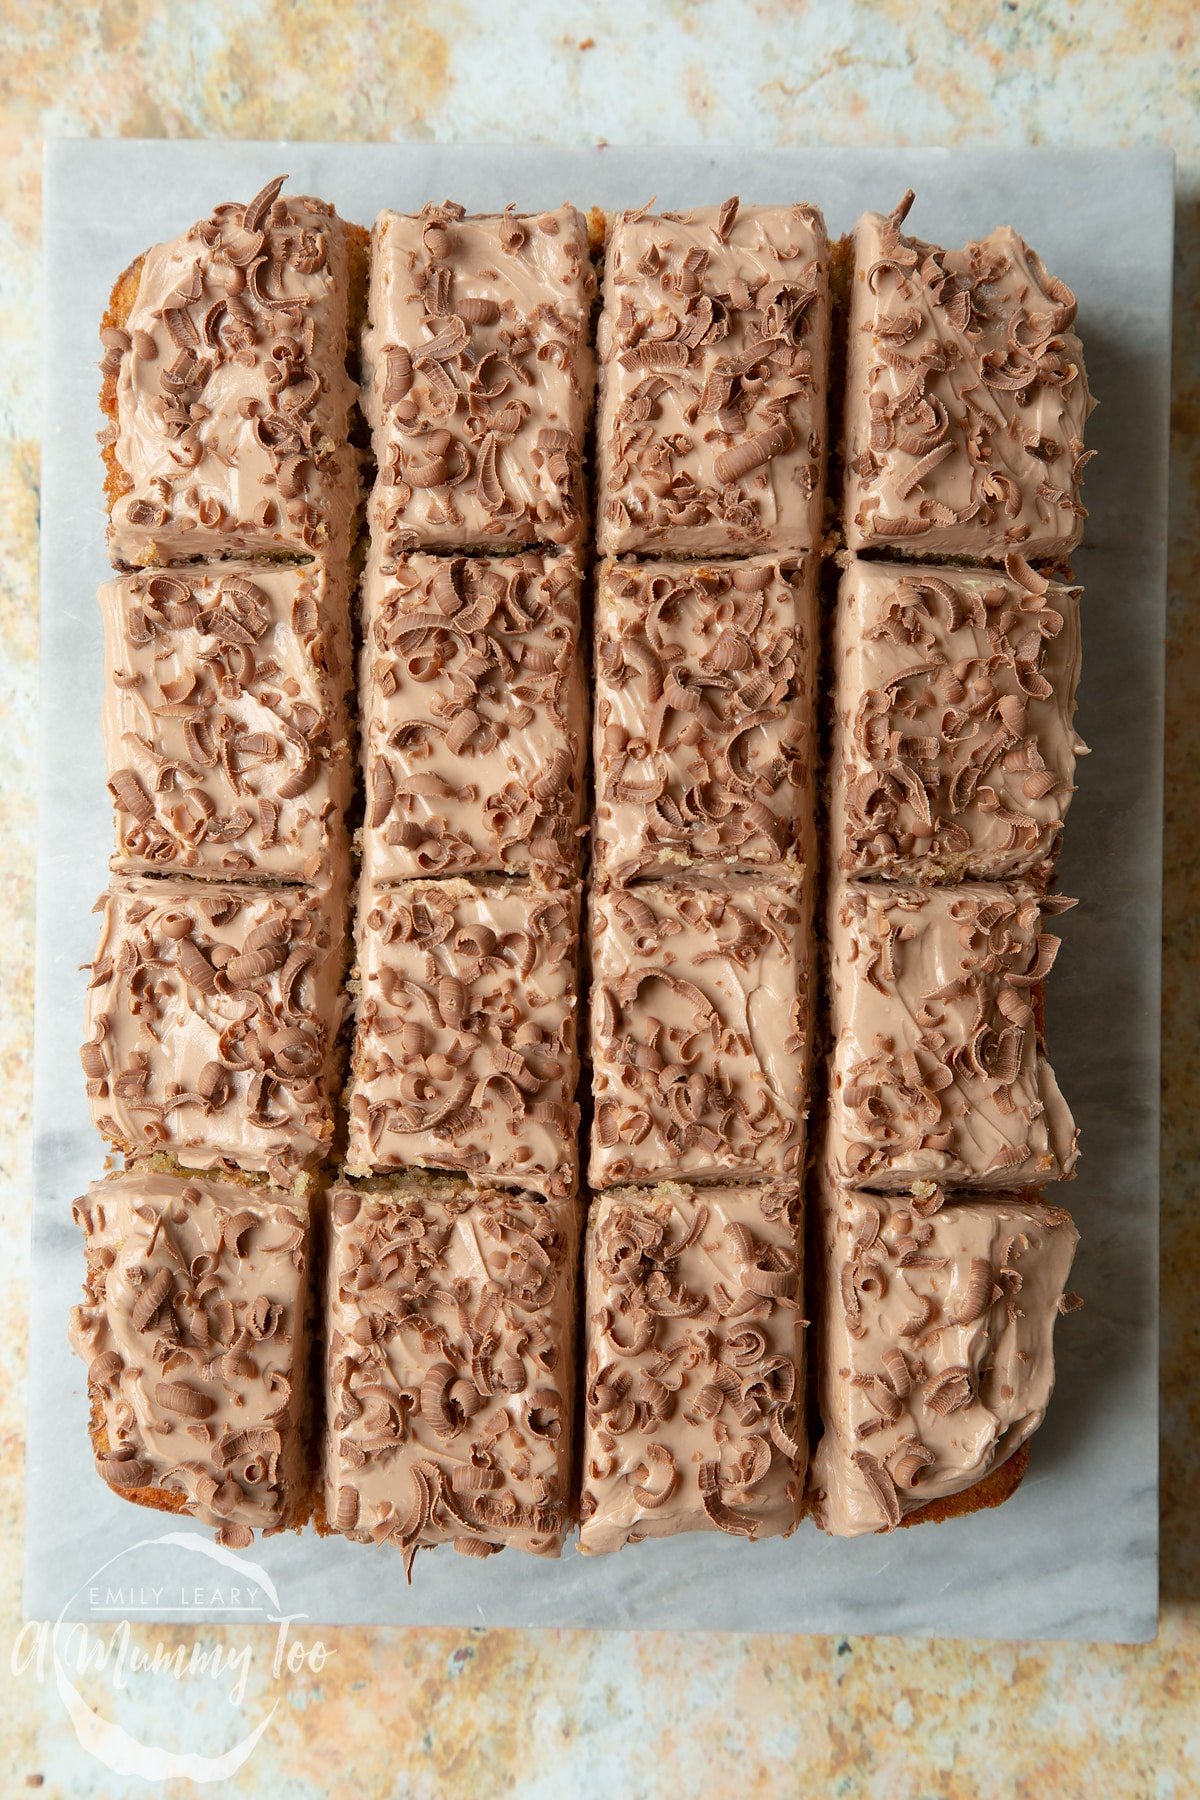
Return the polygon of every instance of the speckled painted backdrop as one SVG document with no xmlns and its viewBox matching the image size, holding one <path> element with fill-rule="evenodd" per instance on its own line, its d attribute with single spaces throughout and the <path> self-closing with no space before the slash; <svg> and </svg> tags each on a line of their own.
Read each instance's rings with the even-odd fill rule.
<svg viewBox="0 0 1200 1800">
<path fill-rule="evenodd" d="M 0 1271 L 0 1635 L 5 1669 L 19 1620 L 32 951 L 37 605 L 39 235 L 41 139 L 58 134 L 691 143 L 1168 142 L 1179 156 L 1167 778 L 1165 984 L 1163 1608 L 1158 1643 L 1130 1649 L 868 1640 L 387 1631 L 327 1631 L 328 1666 L 290 1680 L 264 1739 L 231 1787 L 237 1791 L 435 1795 L 825 1794 L 854 1795 L 1184 1800 L 1200 1791 L 1200 1415 L 1196 1182 L 1200 1161 L 1200 1043 L 1195 1004 L 1200 902 L 1200 636 L 1193 598 L 1200 584 L 1200 16 L 1188 2 L 1056 0 L 898 0 L 576 4 L 571 0 L 365 0 L 209 0 L 189 6 L 110 0 L 88 7 L 0 0 L 0 731 L 0 1197 L 6 1253 Z M 0 1679 L 4 1791 L 112 1795 L 116 1781 L 78 1749 L 53 1686 Z M 247 1718 L 270 1704 L 268 1651 L 251 1676 Z"/>
</svg>

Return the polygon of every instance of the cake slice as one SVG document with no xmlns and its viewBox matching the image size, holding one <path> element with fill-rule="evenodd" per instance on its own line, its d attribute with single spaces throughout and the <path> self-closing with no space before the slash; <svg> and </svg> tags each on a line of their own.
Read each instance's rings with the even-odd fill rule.
<svg viewBox="0 0 1200 1800">
<path fill-rule="evenodd" d="M 416 553 L 393 562 L 387 575 L 373 555 L 364 582 L 364 638 L 359 687 L 367 804 L 362 840 L 364 876 L 370 884 L 477 872 L 527 875 L 546 886 L 578 880 L 583 821 L 587 707 L 580 640 L 580 571 L 576 560 L 526 552 L 491 558 L 440 558 Z"/>
<path fill-rule="evenodd" d="M 599 381 L 597 541 L 603 554 L 652 553 L 686 556 L 743 555 L 758 549 L 791 555 L 821 544 L 831 312 L 828 246 L 823 219 L 812 206 L 742 207 L 737 199 L 686 213 L 619 212 L 611 219 L 606 248 L 603 307 L 598 328 Z"/>
<path fill-rule="evenodd" d="M 103 921 L 87 994 L 87 1040 L 81 1053 L 93 1120 L 112 1146 L 129 1154 L 164 1151 L 190 1168 L 263 1171 L 282 1189 L 325 1158 L 331 1150 L 341 1063 L 339 1036 L 345 1004 L 341 983 L 346 961 L 345 886 L 291 888 L 192 882 L 175 878 L 116 877 L 97 905 Z"/>
<path fill-rule="evenodd" d="M 806 1463 L 801 1191 L 789 1182 L 750 1187 L 699 1187 L 670 1183 L 649 1189 L 620 1190 L 597 1197 L 590 1210 L 585 1259 L 585 1405 L 580 1548 L 586 1553 L 608 1552 L 641 1539 L 709 1528 L 751 1540 L 789 1534 L 800 1519 Z"/>
<path fill-rule="evenodd" d="M 1068 1214 L 1034 1196 L 946 1197 L 936 1188 L 921 1199 L 856 1193 L 832 1178 L 822 1192 L 823 1286 L 818 1395 L 824 1431 L 811 1462 L 811 1490 L 816 1521 L 835 1536 L 851 1536 L 894 1528 L 934 1502 L 969 1493 L 1009 1461 L 1042 1422 L 1054 1384 L 1053 1330 L 1057 1315 L 1079 1304 L 1065 1289 L 1079 1236 Z"/>
<path fill-rule="evenodd" d="M 354 1175 L 416 1167 L 451 1170 L 507 1181 L 560 1197 L 575 1191 L 577 1152 L 579 889 L 544 893 L 523 883 L 448 881 L 415 883 L 389 891 L 362 888 L 357 928 L 358 1003 L 349 1098 L 348 1171 Z"/>
<path fill-rule="evenodd" d="M 326 1526 L 360 1543 L 395 1543 L 409 1572 L 417 1549 L 450 1542 L 465 1555 L 484 1556 L 508 1546 L 557 1557 L 572 1517 L 571 1495 L 578 1242 L 577 1203 L 444 1178 L 398 1178 L 335 1187 L 329 1195 L 330 1249 L 327 1273 L 324 1480 Z"/>
<path fill-rule="evenodd" d="M 579 543 L 587 521 L 582 456 L 595 379 L 588 329 L 595 287 L 586 222 L 573 206 L 537 214 L 467 215 L 461 206 L 447 201 L 411 216 L 385 210 L 372 230 L 368 320 L 363 343 L 363 407 L 372 430 L 378 476 L 369 511 L 373 543 L 385 563 L 415 548 L 492 549 Z"/>
<path fill-rule="evenodd" d="M 99 590 L 105 633 L 104 740 L 117 826 L 116 867 L 224 879 L 317 880 L 348 857 L 345 818 L 354 776 L 346 706 L 350 669 L 348 597 L 344 572 L 319 562 L 294 566 L 234 562 L 125 575 Z"/>
<path fill-rule="evenodd" d="M 595 764 L 597 792 L 593 855 L 599 880 L 618 882 L 690 868 L 804 872 L 815 864 L 813 703 L 817 653 L 816 558 L 793 564 L 762 557 L 736 563 L 608 562 L 601 570 L 596 608 Z"/>
<path fill-rule="evenodd" d="M 91 1435 L 98 1473 L 120 1497 L 166 1512 L 184 1513 L 217 1530 L 218 1541 L 235 1549 L 248 1546 L 256 1529 L 267 1533 L 304 1524 L 311 1509 L 312 1484 L 307 1455 L 308 1308 L 312 1237 L 308 1200 L 248 1179 L 232 1180 L 147 1164 L 94 1184 L 72 1209 L 86 1239 L 85 1302 L 72 1309 L 71 1345 L 88 1366 Z"/>
<path fill-rule="evenodd" d="M 853 1185 L 892 1190 L 929 1182 L 1004 1190 L 1071 1176 L 1077 1159 L 1076 1130 L 1044 1051 L 1041 1018 L 1043 985 L 1060 945 L 1043 927 L 1044 916 L 1074 903 L 1040 896 L 1031 889 L 980 883 L 961 887 L 916 887 L 888 884 L 834 886 L 828 917 L 832 1045 L 828 1149 L 837 1177 Z"/>
<path fill-rule="evenodd" d="M 788 883 L 752 883 L 731 878 L 721 886 L 679 882 L 645 883 L 633 889 L 593 893 L 591 919 L 593 966 L 591 1050 L 595 1107 L 589 1178 L 596 1188 L 682 1177 L 723 1181 L 794 1175 L 803 1167 L 807 1076 L 811 1043 L 810 924 L 807 890 Z"/>
<path fill-rule="evenodd" d="M 1009 226 L 959 250 L 945 250 L 904 234 L 903 226 L 914 197 L 910 191 L 890 215 L 865 214 L 854 231 L 845 388 L 843 530 L 850 549 L 887 549 L 908 555 L 1000 562 L 1014 549 L 1027 558 L 1062 558 L 1078 544 L 1086 515 L 1081 498 L 1085 424 L 1092 407 L 1075 320 L 1076 298 Z"/>
<path fill-rule="evenodd" d="M 117 282 L 103 325 L 102 406 L 111 423 L 103 436 L 111 556 L 126 567 L 235 556 L 344 558 L 356 530 L 360 458 L 350 439 L 357 392 L 347 365 L 365 235 L 319 199 L 280 195 L 282 176 L 245 204 L 224 203 L 180 238 L 147 251 Z"/>
<path fill-rule="evenodd" d="M 831 831 L 837 865 L 843 874 L 943 881 L 1049 875 L 1060 844 L 1074 779 L 1076 756 L 1087 751 L 1072 727 L 1080 662 L 1079 592 L 1036 575 L 1022 559 L 1010 555 L 1007 574 L 856 561 L 842 573 L 834 632 L 834 720 L 831 765 Z"/>
</svg>

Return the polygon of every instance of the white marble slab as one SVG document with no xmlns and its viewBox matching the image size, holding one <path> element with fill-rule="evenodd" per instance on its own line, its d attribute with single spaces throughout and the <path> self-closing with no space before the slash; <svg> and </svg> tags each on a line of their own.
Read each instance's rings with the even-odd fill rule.
<svg viewBox="0 0 1200 1800">
<path fill-rule="evenodd" d="M 28 1617 L 91 1617 L 84 1582 L 107 1559 L 171 1523 L 121 1502 L 93 1474 L 82 1369 L 65 1342 L 66 1311 L 79 1294 L 83 1259 L 70 1201 L 104 1170 L 104 1151 L 89 1122 L 79 1065 L 84 963 L 95 947 L 90 902 L 103 886 L 112 832 L 100 741 L 101 631 L 94 590 L 106 574 L 96 400 L 97 323 L 115 275 L 146 246 L 287 169 L 293 187 L 327 196 L 351 219 L 451 195 L 478 209 L 559 204 L 686 206 L 725 198 L 816 201 L 838 234 L 866 207 L 889 208 L 908 184 L 919 190 L 913 228 L 937 241 L 960 242 L 1011 220 L 1079 294 L 1091 384 L 1101 400 L 1088 440 L 1101 453 L 1087 474 L 1092 526 L 1076 567 L 1087 591 L 1081 729 L 1092 748 L 1070 818 L 1062 884 L 1085 902 L 1063 922 L 1066 944 L 1050 989 L 1050 1052 L 1084 1133 L 1081 1177 L 1066 1195 L 1085 1236 L 1073 1279 L 1087 1308 L 1060 1326 L 1058 1392 L 1018 1495 L 998 1511 L 878 1538 L 837 1543 L 805 1525 L 790 1541 L 751 1546 L 707 1534 L 633 1548 L 613 1558 L 542 1563 L 512 1553 L 482 1563 L 441 1552 L 421 1556 L 408 1589 L 396 1553 L 294 1535 L 254 1546 L 285 1610 L 321 1622 L 854 1632 L 1141 1641 L 1155 1634 L 1157 1609 L 1157 1241 L 1160 862 L 1172 161 L 1163 151 L 711 151 L 97 142 L 50 144 L 45 185 L 45 416 L 42 533 L 42 724 L 37 967 L 34 1244 L 24 1603 Z M 155 1551 L 155 1568 L 187 1582 L 196 1565 L 184 1550 Z M 203 1607 L 185 1615 L 197 1622 L 226 1615 Z"/>
</svg>

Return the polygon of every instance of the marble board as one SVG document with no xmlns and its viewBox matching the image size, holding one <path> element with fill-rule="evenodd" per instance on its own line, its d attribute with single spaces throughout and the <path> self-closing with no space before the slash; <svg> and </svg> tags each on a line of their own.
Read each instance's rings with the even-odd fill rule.
<svg viewBox="0 0 1200 1800">
<path fill-rule="evenodd" d="M 1084 1134 L 1080 1178 L 1064 1193 L 1084 1236 L 1072 1281 L 1087 1305 L 1059 1329 L 1058 1388 L 1021 1489 L 1002 1509 L 882 1537 L 835 1542 L 807 1524 L 790 1540 L 751 1545 L 704 1533 L 585 1560 L 572 1545 L 558 1564 L 509 1554 L 481 1562 L 441 1551 L 420 1556 L 409 1588 L 397 1554 L 304 1534 L 259 1541 L 243 1560 L 265 1578 L 271 1605 L 315 1623 L 541 1626 L 1146 1641 L 1157 1628 L 1157 1228 L 1163 685 L 1173 166 L 1163 150 L 720 150 L 77 141 L 50 143 L 46 154 L 42 539 L 42 656 L 33 1234 L 24 1606 L 29 1618 L 92 1618 L 104 1609 L 96 1571 L 123 1563 L 125 1576 L 152 1561 L 159 1595 L 139 1610 L 179 1623 L 230 1619 L 229 1589 L 195 1584 L 196 1550 L 171 1519 L 123 1504 L 92 1471 L 83 1370 L 66 1345 L 67 1310 L 79 1296 L 83 1259 L 70 1202 L 105 1170 L 104 1148 L 90 1126 L 78 1058 L 86 962 L 95 947 L 91 901 L 104 885 L 112 832 L 100 737 L 101 623 L 94 593 L 106 574 L 96 395 L 97 325 L 115 275 L 144 248 L 287 169 L 292 190 L 322 194 L 353 220 L 451 195 L 475 210 L 558 205 L 689 207 L 739 192 L 745 201 L 813 200 L 838 235 L 867 207 L 888 210 L 909 184 L 918 192 L 913 228 L 935 241 L 955 244 L 1011 221 L 1077 292 L 1091 386 L 1102 402 L 1089 427 L 1088 538 L 1074 565 L 1086 592 L 1084 673 L 1078 724 L 1093 753 L 1082 766 L 1061 868 L 1062 886 L 1084 902 L 1063 921 L 1064 948 L 1050 988 L 1052 1059 Z"/>
</svg>

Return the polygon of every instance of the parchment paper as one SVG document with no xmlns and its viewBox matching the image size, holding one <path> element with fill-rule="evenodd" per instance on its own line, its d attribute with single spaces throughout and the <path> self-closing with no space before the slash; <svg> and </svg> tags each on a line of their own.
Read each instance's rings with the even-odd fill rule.
<svg viewBox="0 0 1200 1800">
<path fill-rule="evenodd" d="M 1091 384 L 1102 403 L 1090 426 L 1089 535 L 1075 566 L 1087 594 L 1080 727 L 1091 747 L 1069 821 L 1061 880 L 1085 902 L 1063 922 L 1065 945 L 1050 986 L 1050 1053 L 1084 1135 L 1080 1179 L 1061 1192 L 1084 1232 L 1074 1279 L 1087 1308 L 1059 1325 L 1058 1389 L 1023 1486 L 1001 1510 L 887 1536 L 838 1543 L 806 1524 L 791 1540 L 750 1546 L 707 1533 L 632 1548 L 612 1557 L 546 1563 L 510 1552 L 482 1563 L 442 1551 L 419 1556 L 409 1589 L 396 1552 L 289 1534 L 254 1545 L 285 1609 L 319 1623 L 491 1624 L 1143 1640 L 1155 1633 L 1157 1600 L 1157 1223 L 1162 691 L 1173 170 L 1166 152 L 584 150 L 91 141 L 50 144 L 46 160 L 41 762 L 35 1097 L 35 1175 L 25 1600 L 29 1617 L 91 1617 L 84 1582 L 108 1556 L 172 1524 L 112 1496 L 92 1470 L 83 1369 L 66 1346 L 66 1313 L 79 1294 L 84 1258 L 70 1203 L 104 1169 L 104 1149 L 89 1122 L 79 1062 L 85 963 L 95 948 L 91 900 L 104 887 L 112 834 L 100 736 L 101 628 L 94 592 L 106 573 L 96 397 L 97 326 L 115 275 L 149 244 L 177 234 L 223 199 L 246 199 L 278 171 L 364 224 L 385 204 L 408 210 L 449 195 L 476 210 L 561 203 L 686 207 L 740 193 L 745 201 L 813 200 L 838 234 L 866 207 L 890 208 L 909 184 L 918 190 L 913 229 L 952 245 L 1011 221 L 1077 292 Z M 197 1621 L 227 1616 L 203 1607 L 186 1615 Z M 180 1582 L 195 1569 L 179 1552 Z"/>
</svg>

